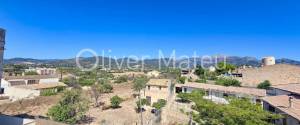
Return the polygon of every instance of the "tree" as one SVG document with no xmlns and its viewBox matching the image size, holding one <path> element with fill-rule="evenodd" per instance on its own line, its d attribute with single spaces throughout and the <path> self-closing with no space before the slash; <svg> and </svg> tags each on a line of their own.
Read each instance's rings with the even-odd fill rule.
<svg viewBox="0 0 300 125">
<path fill-rule="evenodd" d="M 24 73 L 26 74 L 24 75 L 38 75 L 38 73 L 34 71 L 29 71 Z"/>
<path fill-rule="evenodd" d="M 47 115 L 52 119 L 59 122 L 62 122 L 70 124 L 74 124 L 78 121 L 82 119 L 85 113 L 88 109 L 88 103 L 85 99 L 81 97 L 80 92 L 80 90 L 71 90 L 65 92 L 62 98 L 57 105 L 54 106 L 49 109 Z"/>
<path fill-rule="evenodd" d="M 176 80 L 181 84 L 185 84 L 185 82 L 187 78 L 185 77 L 180 77 Z"/>
<path fill-rule="evenodd" d="M 262 89 L 270 89 L 268 88 L 272 85 L 271 84 L 269 80 L 265 80 L 264 82 L 260 83 L 257 87 L 257 88 Z"/>
<path fill-rule="evenodd" d="M 195 75 L 196 75 L 203 79 L 205 78 L 205 69 L 201 68 L 203 67 L 199 65 L 198 64 L 195 71 Z"/>
<path fill-rule="evenodd" d="M 116 95 L 117 96 L 113 96 L 110 100 L 111 102 L 111 106 L 112 108 L 116 108 L 121 107 L 118 105 L 120 105 L 122 101 L 122 97 L 121 99 L 120 97 Z"/>
<path fill-rule="evenodd" d="M 100 98 L 102 93 L 104 93 L 104 90 L 102 85 L 100 84 L 96 84 L 92 86 L 91 89 L 91 95 L 93 99 L 94 97 L 95 103 L 95 107 L 99 107 L 99 98 Z"/>
<path fill-rule="evenodd" d="M 241 82 L 238 81 L 238 80 L 230 78 L 220 78 L 216 80 L 216 84 L 218 85 L 227 86 L 237 86 L 237 87 L 241 86 Z"/>
<path fill-rule="evenodd" d="M 142 106 L 146 105 L 150 106 L 148 105 L 151 105 L 149 101 L 146 99 L 141 99 L 141 101 L 137 101 L 136 104 L 137 104 L 137 108 L 140 112 L 142 107 Z"/>
<path fill-rule="evenodd" d="M 179 100 L 182 102 L 188 102 L 189 100 L 189 94 L 187 93 L 180 93 L 176 96 L 181 99 Z"/>
<path fill-rule="evenodd" d="M 152 107 L 153 107 L 158 110 L 160 110 L 166 105 L 167 101 L 162 99 L 158 100 L 157 102 L 153 103 Z"/>
<path fill-rule="evenodd" d="M 133 90 L 137 92 L 138 92 L 138 96 L 140 104 L 140 105 L 142 104 L 141 101 L 141 90 L 145 88 L 146 86 L 146 82 L 147 84 L 148 80 L 146 76 L 139 76 L 141 77 L 136 77 L 133 82 Z M 141 121 L 141 125 L 143 125 L 143 122 L 142 109 L 140 109 L 140 115 Z"/>
<path fill-rule="evenodd" d="M 217 64 L 217 68 L 216 71 L 218 75 L 224 74 L 234 70 L 236 69 L 236 66 L 235 65 L 223 62 L 221 62 Z"/>
</svg>

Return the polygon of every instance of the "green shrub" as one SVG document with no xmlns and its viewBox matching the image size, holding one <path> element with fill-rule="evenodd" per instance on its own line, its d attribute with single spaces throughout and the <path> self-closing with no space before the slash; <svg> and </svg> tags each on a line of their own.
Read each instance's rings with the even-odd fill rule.
<svg viewBox="0 0 300 125">
<path fill-rule="evenodd" d="M 266 80 L 264 82 L 260 83 L 257 87 L 257 88 L 262 89 L 268 89 L 271 85 L 270 81 Z"/>
<path fill-rule="evenodd" d="M 205 79 L 198 79 L 194 82 L 201 83 L 207 83 L 207 80 Z"/>
<path fill-rule="evenodd" d="M 182 102 L 188 102 L 189 100 L 189 95 L 191 94 L 185 93 L 180 93 L 176 96 L 181 99 L 179 100 Z"/>
<path fill-rule="evenodd" d="M 144 106 L 145 105 L 150 106 L 151 105 L 149 101 L 146 99 L 141 99 L 141 104 L 140 106 L 140 101 L 137 101 L 136 103 L 138 108 L 142 107 L 141 106 L 141 105 Z"/>
<path fill-rule="evenodd" d="M 40 75 L 35 71 L 28 71 L 30 72 L 25 72 L 25 75 Z"/>
<path fill-rule="evenodd" d="M 113 89 L 113 86 L 110 84 L 107 83 L 102 85 L 103 89 L 103 92 L 106 93 L 111 93 Z"/>
<path fill-rule="evenodd" d="M 80 78 L 79 79 L 79 84 L 83 86 L 90 86 L 94 84 L 95 84 L 96 81 L 94 79 Z"/>
<path fill-rule="evenodd" d="M 187 78 L 185 77 L 180 77 L 176 80 L 181 84 L 185 84 L 185 82 Z"/>
<path fill-rule="evenodd" d="M 52 89 L 45 89 L 41 91 L 40 95 L 43 96 L 49 96 L 56 95 L 57 94 L 57 90 L 54 88 L 50 88 Z"/>
<path fill-rule="evenodd" d="M 216 83 L 217 85 L 228 86 L 239 86 L 237 87 L 241 86 L 241 82 L 240 82 L 237 80 L 230 78 L 221 78 L 217 79 Z"/>
<path fill-rule="evenodd" d="M 88 109 L 88 102 L 79 94 L 82 93 L 78 90 L 73 90 L 69 91 L 66 91 L 63 96 L 62 98 L 57 105 L 54 106 L 49 109 L 47 115 L 48 116 L 53 120 L 55 121 L 62 122 L 70 124 L 74 124 L 78 121 L 82 119 L 85 113 Z"/>
<path fill-rule="evenodd" d="M 121 101 L 122 103 L 122 98 L 120 98 L 120 97 L 116 95 L 117 96 L 115 96 L 110 99 L 111 103 L 111 107 L 113 108 L 117 108 L 120 107 Z"/>
<path fill-rule="evenodd" d="M 157 101 L 159 102 L 153 103 L 152 107 L 153 107 L 158 110 L 159 110 L 165 106 L 167 102 L 166 100 L 161 99 L 159 100 Z"/>
<path fill-rule="evenodd" d="M 118 77 L 114 83 L 124 83 L 128 81 L 128 76 L 124 76 L 126 75 Z"/>
</svg>

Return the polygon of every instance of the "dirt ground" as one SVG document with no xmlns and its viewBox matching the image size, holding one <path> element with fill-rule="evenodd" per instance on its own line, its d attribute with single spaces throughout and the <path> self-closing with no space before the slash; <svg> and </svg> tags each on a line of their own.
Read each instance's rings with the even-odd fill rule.
<svg viewBox="0 0 300 125">
<path fill-rule="evenodd" d="M 22 100 L 10 103 L 0 105 L 0 113 L 8 115 L 17 116 L 32 117 L 39 116 L 46 117 L 46 114 L 49 108 L 58 103 L 59 99 L 60 99 L 61 95 L 54 95 L 56 96 L 51 96 L 45 97 L 41 96 L 34 99 L 30 99 Z"/>
<path fill-rule="evenodd" d="M 114 109 L 102 110 L 102 108 L 96 108 L 92 107 L 87 113 L 88 116 L 93 118 L 93 123 L 92 121 L 91 125 L 120 125 L 118 124 L 127 125 L 134 125 L 137 123 L 139 124 L 140 120 L 140 116 L 135 110 L 137 98 L 136 100 L 133 96 L 134 93 L 132 89 L 132 85 L 130 84 L 116 84 L 118 85 L 114 85 L 114 89 L 113 93 L 103 95 L 101 98 L 101 102 L 105 102 L 104 103 L 105 106 L 110 105 L 110 98 L 116 95 L 117 95 L 123 99 L 125 100 L 121 103 L 121 107 L 117 109 Z M 146 123 L 150 121 L 151 117 L 150 108 L 149 111 L 147 111 L 143 112 L 144 118 L 144 120 Z"/>
<path fill-rule="evenodd" d="M 91 118 L 90 122 L 84 123 L 82 124 L 95 125 L 140 125 L 140 114 L 136 112 L 135 107 L 136 109 L 136 103 L 137 99 L 133 97 L 134 92 L 132 89 L 132 84 L 128 83 L 112 85 L 114 86 L 113 93 L 104 94 L 100 97 L 100 101 L 104 104 L 97 108 L 93 106 L 94 103 L 88 91 L 86 91 L 83 93 L 87 99 L 91 100 L 91 104 L 89 111 L 85 114 L 90 118 Z M 12 103 L 4 104 L 0 105 L 0 113 L 8 115 L 16 116 L 20 116 L 30 118 L 34 118 L 38 116 L 42 117 L 46 117 L 46 114 L 49 108 L 53 106 L 59 102 L 61 95 L 54 95 L 56 96 L 41 97 L 43 96 L 33 99 L 18 101 Z M 117 109 L 110 109 L 104 110 L 103 107 L 108 107 L 110 104 L 110 98 L 117 95 L 124 100 L 121 104 L 121 107 Z M 143 112 L 144 125 L 153 125 L 156 118 L 151 112 L 151 107 L 147 107 L 145 112 Z M 174 119 L 181 119 L 179 118 L 171 118 Z M 165 112 L 161 114 L 166 114 Z M 177 116 L 179 115 L 174 115 Z"/>
</svg>

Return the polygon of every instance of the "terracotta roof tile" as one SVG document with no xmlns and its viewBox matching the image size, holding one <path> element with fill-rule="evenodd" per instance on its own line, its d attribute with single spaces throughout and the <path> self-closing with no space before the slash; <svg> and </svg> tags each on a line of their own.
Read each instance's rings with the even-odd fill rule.
<svg viewBox="0 0 300 125">
<path fill-rule="evenodd" d="M 266 96 L 266 90 L 253 88 L 239 87 L 229 87 L 217 85 L 210 84 L 196 83 L 187 83 L 185 84 L 176 84 L 177 87 L 189 87 L 203 89 L 208 90 L 212 89 L 211 90 L 223 91 L 224 92 L 231 93 L 244 94 L 251 95 L 255 96 L 262 97 Z"/>
<path fill-rule="evenodd" d="M 290 96 L 285 95 L 281 95 L 279 96 L 271 96 L 263 98 L 264 101 L 277 108 L 289 115 L 299 120 L 300 120 L 300 101 L 299 97 L 292 97 L 291 106 L 290 108 L 289 100 Z"/>
</svg>

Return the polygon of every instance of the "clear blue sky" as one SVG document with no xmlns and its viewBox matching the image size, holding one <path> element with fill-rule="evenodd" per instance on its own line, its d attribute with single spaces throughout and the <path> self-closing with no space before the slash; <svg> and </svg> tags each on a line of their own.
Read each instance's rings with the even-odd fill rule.
<svg viewBox="0 0 300 125">
<path fill-rule="evenodd" d="M 21 57 L 45 59 L 46 58 L 72 58 L 76 56 L 77 52 L 84 48 L 89 48 L 93 49 L 100 54 L 102 50 L 112 49 L 111 55 L 120 57 L 132 54 L 139 55 L 150 55 L 156 58 L 160 48 L 166 55 L 170 54 L 171 50 L 175 49 L 178 55 L 192 55 L 195 50 L 200 55 L 213 55 L 217 54 L 259 57 L 273 55 L 279 58 L 283 57 L 300 60 L 300 0 L 196 0 L 192 1 L 186 0 L 137 0 L 133 1 L 121 0 L 69 0 L 65 1 L 61 0 L 0 0 L 0 27 L 7 29 L 7 43 L 6 47 L 5 58 Z"/>
</svg>

